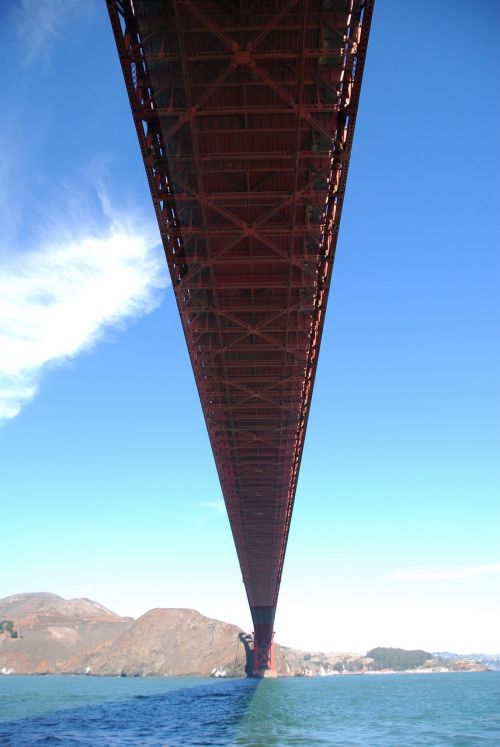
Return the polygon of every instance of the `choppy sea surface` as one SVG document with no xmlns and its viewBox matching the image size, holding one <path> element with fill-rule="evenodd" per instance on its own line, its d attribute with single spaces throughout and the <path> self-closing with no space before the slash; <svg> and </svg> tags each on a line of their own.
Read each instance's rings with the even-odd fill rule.
<svg viewBox="0 0 500 747">
<path fill-rule="evenodd" d="M 230 745 L 250 747 L 316 745 L 406 747 L 415 745 L 469 747 L 500 746 L 500 672 L 375 676 L 341 676 L 315 679 L 283 678 L 274 681 L 234 680 L 102 678 L 69 676 L 26 677 L 13 675 L 0 677 L 0 746 L 36 745 L 70 747 L 112 745 L 138 745 L 169 747 L 213 745 L 220 747 Z"/>
</svg>

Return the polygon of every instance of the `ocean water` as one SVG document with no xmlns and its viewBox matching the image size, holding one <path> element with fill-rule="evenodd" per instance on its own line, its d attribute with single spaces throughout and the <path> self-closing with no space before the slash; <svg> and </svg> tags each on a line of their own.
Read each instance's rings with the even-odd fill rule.
<svg viewBox="0 0 500 747">
<path fill-rule="evenodd" d="M 500 672 L 375 676 L 343 676 L 316 679 L 284 678 L 272 681 L 236 680 L 98 678 L 63 676 L 26 677 L 13 675 L 0 677 L 0 747 L 34 745 L 70 747 L 112 745 L 139 745 L 163 747 L 198 746 L 202 745 L 260 747 L 325 746 L 409 747 L 413 745 L 468 747 L 498 747 L 500 743 Z"/>
</svg>

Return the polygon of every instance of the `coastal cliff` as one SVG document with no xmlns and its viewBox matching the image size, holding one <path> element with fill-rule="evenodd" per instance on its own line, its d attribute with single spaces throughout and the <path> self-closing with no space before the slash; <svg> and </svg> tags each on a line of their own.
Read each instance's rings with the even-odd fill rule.
<svg viewBox="0 0 500 747">
<path fill-rule="evenodd" d="M 244 676 L 251 637 L 235 625 L 208 618 L 193 609 L 153 609 L 136 619 L 117 615 L 97 602 L 87 599 L 66 599 L 50 593 L 30 593 L 11 596 L 0 600 L 0 674 L 67 674 L 71 673 L 132 676 Z M 313 676 L 317 675 L 398 671 L 482 671 L 486 667 L 472 660 L 455 661 L 433 658 L 431 654 L 423 651 L 405 652 L 400 649 L 374 649 L 367 654 L 306 652 L 276 644 L 276 662 L 279 675 Z"/>
</svg>

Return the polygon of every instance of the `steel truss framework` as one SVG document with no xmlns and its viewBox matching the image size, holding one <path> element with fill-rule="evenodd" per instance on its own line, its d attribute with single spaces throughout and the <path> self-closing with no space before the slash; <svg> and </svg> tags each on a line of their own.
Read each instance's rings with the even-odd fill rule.
<svg viewBox="0 0 500 747">
<path fill-rule="evenodd" d="M 371 0 L 109 0 L 108 7 L 168 264 L 256 630 L 256 666 L 260 671 L 271 667 L 273 625 L 311 397 L 344 194 L 372 10 Z"/>
</svg>

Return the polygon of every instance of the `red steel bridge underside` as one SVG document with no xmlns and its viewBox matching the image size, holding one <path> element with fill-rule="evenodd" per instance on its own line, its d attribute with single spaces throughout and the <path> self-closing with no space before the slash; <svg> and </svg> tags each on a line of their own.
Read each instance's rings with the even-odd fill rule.
<svg viewBox="0 0 500 747">
<path fill-rule="evenodd" d="M 273 626 L 308 416 L 340 220 L 373 4 L 372 0 L 107 0 L 108 8 L 182 324 L 210 438 L 254 624 L 254 673 L 261 676 L 274 673 Z"/>
</svg>

